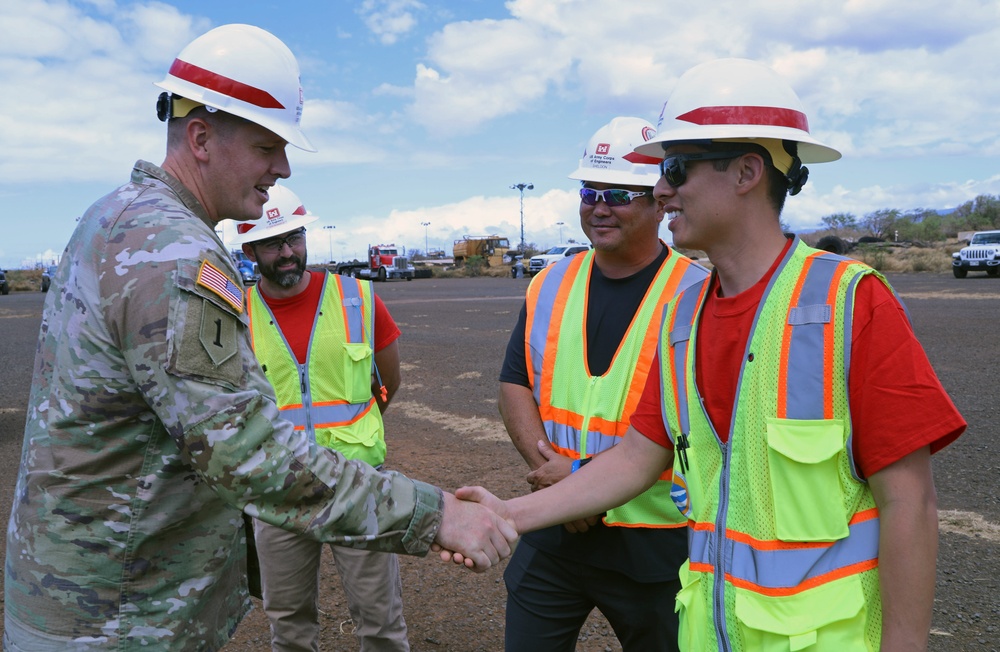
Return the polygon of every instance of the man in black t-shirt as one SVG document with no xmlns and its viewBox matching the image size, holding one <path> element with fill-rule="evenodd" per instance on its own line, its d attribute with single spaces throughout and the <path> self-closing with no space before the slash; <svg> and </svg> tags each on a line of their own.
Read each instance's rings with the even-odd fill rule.
<svg viewBox="0 0 1000 652">
<path fill-rule="evenodd" d="M 595 133 L 571 179 L 581 180 L 580 223 L 594 250 L 558 262 L 534 278 L 508 346 L 501 375 L 500 410 L 511 439 L 532 471 L 526 477 L 533 491 L 558 482 L 591 458 L 619 443 L 649 371 L 664 304 L 680 290 L 704 278 L 708 272 L 672 250 L 657 237 L 662 215 L 650 191 L 660 176 L 654 159 L 633 154 L 634 148 L 656 135 L 653 126 L 638 118 L 618 117 Z M 626 651 L 677 650 L 677 624 L 673 601 L 679 586 L 676 572 L 687 556 L 685 522 L 668 497 L 669 481 L 662 481 L 634 501 L 603 514 L 524 535 L 504 574 L 508 592 L 505 643 L 507 652 L 554 652 L 575 650 L 578 633 L 594 607 L 604 613 Z"/>
</svg>

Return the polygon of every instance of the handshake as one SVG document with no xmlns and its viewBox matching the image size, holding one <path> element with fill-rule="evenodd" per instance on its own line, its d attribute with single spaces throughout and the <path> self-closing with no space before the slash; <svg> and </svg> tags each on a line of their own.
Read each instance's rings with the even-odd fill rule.
<svg viewBox="0 0 1000 652">
<path fill-rule="evenodd" d="M 482 572 L 509 556 L 519 535 L 507 504 L 482 487 L 462 487 L 453 494 L 444 491 L 444 507 L 440 527 L 431 549 L 439 554 L 442 560 L 462 564 L 476 572 Z"/>
</svg>

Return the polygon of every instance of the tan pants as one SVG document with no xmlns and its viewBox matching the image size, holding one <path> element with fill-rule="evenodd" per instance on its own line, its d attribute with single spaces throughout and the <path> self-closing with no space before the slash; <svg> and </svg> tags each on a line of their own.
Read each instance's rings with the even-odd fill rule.
<svg viewBox="0 0 1000 652">
<path fill-rule="evenodd" d="M 255 520 L 255 533 L 262 578 L 264 610 L 270 622 L 272 634 L 272 650 L 276 652 L 309 651 L 319 651 L 319 626 L 317 602 L 319 586 L 319 571 L 323 545 L 313 540 Z M 404 618 L 398 560 L 395 554 L 366 551 L 343 547 L 330 546 L 348 603 L 348 607 L 362 652 L 409 651 L 407 630 Z"/>
</svg>

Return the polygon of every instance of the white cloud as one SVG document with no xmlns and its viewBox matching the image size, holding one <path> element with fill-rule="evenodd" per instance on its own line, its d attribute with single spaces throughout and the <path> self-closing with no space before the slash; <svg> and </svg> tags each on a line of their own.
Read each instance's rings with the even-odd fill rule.
<svg viewBox="0 0 1000 652">
<path fill-rule="evenodd" d="M 413 0 L 364 0 L 358 11 L 367 27 L 377 36 L 383 45 L 392 45 L 402 36 L 412 31 L 417 26 L 417 21 L 412 10 L 421 10 L 425 8 L 423 3 Z"/>
<path fill-rule="evenodd" d="M 571 58 L 560 52 L 560 44 L 535 25 L 515 20 L 451 23 L 435 36 L 429 44 L 428 60 L 432 65 L 416 64 L 415 99 L 412 109 L 413 118 L 433 133 L 455 135 L 469 132 L 486 121 L 516 112 L 542 98 L 552 84 L 562 82 L 571 64 Z"/>
</svg>

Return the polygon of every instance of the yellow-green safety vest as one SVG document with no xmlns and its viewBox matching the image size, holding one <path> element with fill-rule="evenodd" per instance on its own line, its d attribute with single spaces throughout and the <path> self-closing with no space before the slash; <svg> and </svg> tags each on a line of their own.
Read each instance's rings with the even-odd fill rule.
<svg viewBox="0 0 1000 652">
<path fill-rule="evenodd" d="M 591 250 L 562 260 L 546 269 L 531 282 L 526 299 L 525 351 L 529 380 L 548 439 L 556 451 L 575 459 L 585 459 L 608 449 L 620 442 L 628 427 L 628 420 L 637 405 L 653 360 L 664 306 L 680 290 L 707 277 L 708 271 L 672 250 L 660 266 L 606 372 L 600 376 L 591 376 L 586 359 L 586 327 L 589 285 L 595 252 Z M 669 468 L 653 487 L 624 505 L 608 511 L 604 518 L 606 525 L 626 527 L 683 527 L 686 522 L 670 502 L 670 472 Z"/>
<path fill-rule="evenodd" d="M 871 491 L 854 467 L 848 389 L 854 291 L 862 276 L 878 273 L 857 261 L 812 249 L 796 238 L 769 283 L 757 309 L 740 370 L 736 402 L 727 442 L 723 444 L 706 415 L 695 377 L 698 323 L 711 281 L 690 288 L 668 307 L 663 323 L 660 347 L 664 423 L 675 450 L 673 499 L 689 521 L 689 559 L 680 570 L 682 586 L 676 601 L 680 619 L 680 648 L 685 650 L 808 651 L 878 650 L 881 630 L 878 566 L 879 517 Z"/>
<path fill-rule="evenodd" d="M 374 308 L 371 282 L 326 273 L 320 302 L 313 322 L 305 365 L 299 364 L 266 303 L 261 299 L 259 290 L 253 286 L 248 289 L 248 312 L 253 349 L 264 372 L 274 388 L 282 417 L 292 422 L 297 430 L 307 431 L 322 446 L 337 450 L 350 459 L 358 459 L 376 467 L 384 462 L 386 450 L 382 417 L 371 388 L 374 365 Z"/>
</svg>

